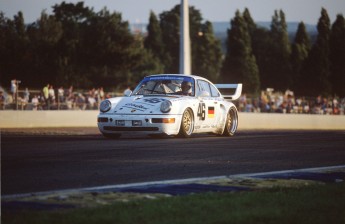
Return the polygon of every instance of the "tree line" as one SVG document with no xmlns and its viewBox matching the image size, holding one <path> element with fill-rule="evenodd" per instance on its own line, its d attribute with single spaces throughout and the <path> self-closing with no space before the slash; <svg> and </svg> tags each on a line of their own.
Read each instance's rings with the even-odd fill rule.
<svg viewBox="0 0 345 224">
<path fill-rule="evenodd" d="M 179 64 L 179 41 L 180 5 L 176 5 L 169 11 L 165 11 L 158 15 L 150 12 L 147 33 L 131 33 L 128 21 L 123 21 L 120 12 L 110 12 L 106 7 L 97 12 L 81 3 L 62 3 L 53 6 L 51 15 L 43 11 L 37 21 L 31 24 L 25 24 L 22 13 L 18 12 L 12 19 L 7 18 L 0 11 L 0 67 L 1 85 L 8 85 L 11 79 L 21 80 L 23 85 L 35 88 L 40 88 L 48 83 L 52 83 L 57 86 L 74 86 L 78 88 L 88 88 L 100 85 L 109 90 L 118 86 L 135 85 L 144 75 L 162 73 L 178 73 Z M 192 61 L 192 73 L 205 77 L 214 82 L 224 82 L 229 83 L 242 82 L 246 93 L 256 95 L 263 89 L 270 88 L 280 91 L 284 91 L 289 88 L 299 95 L 314 96 L 319 94 L 345 96 L 345 62 L 345 19 L 340 13 L 332 25 L 325 9 L 321 9 L 321 15 L 317 24 L 317 39 L 312 43 L 303 22 L 300 22 L 293 43 L 289 41 L 284 11 L 277 9 L 272 17 L 270 29 L 258 27 L 251 17 L 249 10 L 237 11 L 230 21 L 226 42 L 227 52 L 223 54 L 221 48 L 221 41 L 215 37 L 212 23 L 203 19 L 200 11 L 191 6 L 189 11 L 190 15 L 190 30 Z"/>
<path fill-rule="evenodd" d="M 272 18 L 270 30 L 257 27 L 250 15 L 249 9 L 245 9 L 243 13 L 237 11 L 234 18 L 231 21 L 231 27 L 228 31 L 227 46 L 227 53 L 221 71 L 221 76 L 224 81 L 228 81 L 233 80 L 244 83 L 244 89 L 247 93 L 258 94 L 259 89 L 273 88 L 279 91 L 284 91 L 287 89 L 294 90 L 297 95 L 302 96 L 315 96 L 321 94 L 325 96 L 334 95 L 345 97 L 345 65 L 344 61 L 345 55 L 345 21 L 343 15 L 339 14 L 332 26 L 326 9 L 322 8 L 320 17 L 317 24 L 317 29 L 318 33 L 314 43 L 311 42 L 310 37 L 306 30 L 305 24 L 300 21 L 294 40 L 290 43 L 287 30 L 287 25 L 284 12 L 281 10 L 276 10 Z"/>
</svg>

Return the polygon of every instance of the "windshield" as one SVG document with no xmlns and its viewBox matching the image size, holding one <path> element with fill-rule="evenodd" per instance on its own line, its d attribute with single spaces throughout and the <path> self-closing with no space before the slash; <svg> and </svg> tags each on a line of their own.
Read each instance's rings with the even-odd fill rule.
<svg viewBox="0 0 345 224">
<path fill-rule="evenodd" d="M 180 76 L 173 76 L 153 76 L 145 77 L 143 81 L 136 87 L 132 94 L 133 95 L 151 95 L 164 94 L 179 95 L 183 95 L 194 96 L 195 93 L 194 88 L 194 79 L 190 77 Z"/>
</svg>

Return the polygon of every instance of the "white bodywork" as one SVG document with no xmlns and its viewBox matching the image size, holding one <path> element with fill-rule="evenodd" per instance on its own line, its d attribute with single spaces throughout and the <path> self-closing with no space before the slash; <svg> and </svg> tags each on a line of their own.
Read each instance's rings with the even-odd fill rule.
<svg viewBox="0 0 345 224">
<path fill-rule="evenodd" d="M 140 132 L 148 134 L 155 134 L 178 135 L 181 131 L 181 126 L 183 114 L 187 110 L 192 111 L 192 126 L 191 133 L 215 133 L 221 135 L 224 131 L 226 126 L 227 116 L 231 108 L 236 117 L 233 133 L 237 128 L 237 110 L 234 104 L 226 99 L 211 82 L 199 76 L 183 75 L 170 75 L 164 74 L 146 77 L 138 86 L 130 96 L 110 98 L 103 104 L 108 106 L 110 101 L 111 106 L 102 112 L 102 103 L 101 105 L 101 111 L 98 116 L 98 126 L 101 133 L 108 137 L 113 134 L 117 134 L 129 131 L 134 132 Z M 193 90 L 191 96 L 178 95 L 171 91 L 171 81 L 175 79 L 187 80 L 193 83 Z M 146 91 L 143 83 L 154 80 L 158 80 L 160 78 L 165 79 L 169 81 L 170 88 L 165 87 L 161 89 L 168 93 L 162 93 L 157 91 L 143 94 L 140 93 Z M 228 85 L 230 84 L 222 84 L 221 88 L 236 88 L 235 94 L 231 95 L 226 95 L 226 98 L 232 99 L 236 99 L 241 95 L 242 84 Z M 168 112 L 162 112 L 161 106 L 164 101 L 168 101 L 163 104 L 170 104 L 170 108 Z"/>
</svg>

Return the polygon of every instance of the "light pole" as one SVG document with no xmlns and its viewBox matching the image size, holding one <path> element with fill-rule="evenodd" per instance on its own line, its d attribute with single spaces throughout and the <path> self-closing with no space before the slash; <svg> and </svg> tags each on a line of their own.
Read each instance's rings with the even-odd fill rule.
<svg viewBox="0 0 345 224">
<path fill-rule="evenodd" d="M 188 0 L 181 0 L 180 13 L 180 57 L 179 72 L 182 74 L 191 74 L 191 55 L 190 44 L 189 23 L 189 11 Z"/>
</svg>

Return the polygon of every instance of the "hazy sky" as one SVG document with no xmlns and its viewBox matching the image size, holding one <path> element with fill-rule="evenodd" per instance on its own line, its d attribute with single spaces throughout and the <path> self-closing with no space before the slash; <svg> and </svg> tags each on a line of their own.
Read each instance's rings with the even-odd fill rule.
<svg viewBox="0 0 345 224">
<path fill-rule="evenodd" d="M 302 21 L 309 24 L 316 24 L 320 16 L 321 8 L 324 7 L 328 13 L 332 24 L 336 17 L 339 12 L 345 16 L 345 0 L 189 0 L 189 5 L 194 7 L 199 10 L 205 20 L 214 21 L 230 21 L 234 16 L 236 10 L 238 9 L 242 12 L 246 6 L 255 21 L 270 21 L 275 9 L 281 9 L 285 12 L 286 20 L 291 21 L 298 22 Z M 85 0 L 84 5 L 93 8 L 96 13 L 105 7 L 111 12 L 115 11 L 121 13 L 123 19 L 132 23 L 147 23 L 151 9 L 157 15 L 164 11 L 171 10 L 175 5 L 180 4 L 181 0 Z M 46 10 L 47 14 L 51 14 L 53 5 L 61 3 L 63 1 L 55 0 L 0 0 L 0 11 L 4 12 L 6 17 L 12 18 L 19 11 L 23 11 L 25 22 L 30 23 L 36 21 L 40 16 L 42 10 Z M 67 0 L 64 2 L 79 2 L 72 0 Z"/>
</svg>

